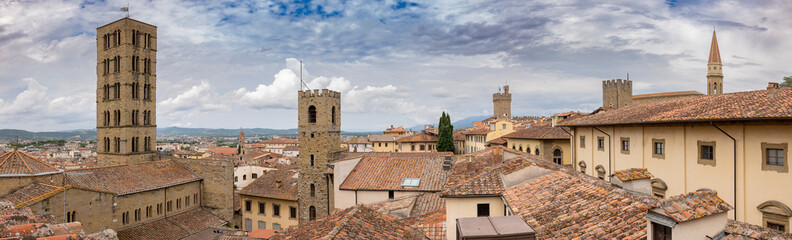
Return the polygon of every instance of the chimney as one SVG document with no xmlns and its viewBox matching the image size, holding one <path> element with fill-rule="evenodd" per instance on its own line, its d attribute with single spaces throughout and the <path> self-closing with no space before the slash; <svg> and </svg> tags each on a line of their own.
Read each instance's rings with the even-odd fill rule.
<svg viewBox="0 0 792 240">
<path fill-rule="evenodd" d="M 779 83 L 775 82 L 769 82 L 767 88 L 768 90 L 773 89 L 778 89 L 780 87 Z"/>
<path fill-rule="evenodd" d="M 443 170 L 445 171 L 449 171 L 452 165 L 452 156 L 448 155 L 449 156 L 445 156 L 443 164 Z"/>
</svg>

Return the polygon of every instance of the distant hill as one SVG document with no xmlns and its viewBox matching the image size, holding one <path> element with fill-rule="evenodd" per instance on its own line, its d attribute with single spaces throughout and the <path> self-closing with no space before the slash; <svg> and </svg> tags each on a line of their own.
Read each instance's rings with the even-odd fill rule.
<svg viewBox="0 0 792 240">
<path fill-rule="evenodd" d="M 474 121 L 481 121 L 490 117 L 491 116 L 473 116 L 469 117 L 452 122 L 454 129 L 463 129 L 472 127 Z M 416 131 L 421 131 L 423 130 L 425 125 L 417 125 L 407 128 Z M 431 123 L 431 125 L 435 126 L 438 124 L 436 123 Z"/>
<path fill-rule="evenodd" d="M 83 129 L 81 130 L 73 130 L 50 132 L 32 132 L 23 130 L 11 129 L 0 129 L 0 140 L 10 141 L 14 141 L 18 138 L 20 140 L 33 140 L 37 141 L 46 140 L 96 140 L 96 131 Z M 169 127 L 165 128 L 157 128 L 157 138 L 178 137 L 236 137 L 239 133 L 239 129 L 194 128 Z M 244 131 L 246 136 L 266 136 L 297 137 L 298 129 L 278 129 L 256 128 L 245 128 Z M 343 135 L 364 136 L 369 132 L 342 132 Z"/>
</svg>

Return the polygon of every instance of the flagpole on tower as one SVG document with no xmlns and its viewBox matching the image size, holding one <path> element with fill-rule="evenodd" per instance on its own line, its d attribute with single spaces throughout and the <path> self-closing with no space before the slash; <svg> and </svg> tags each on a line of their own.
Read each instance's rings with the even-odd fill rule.
<svg viewBox="0 0 792 240">
<path fill-rule="evenodd" d="M 129 18 L 130 17 L 129 12 L 129 5 L 128 3 L 126 7 L 122 7 L 120 10 L 127 13 L 127 18 Z"/>
</svg>

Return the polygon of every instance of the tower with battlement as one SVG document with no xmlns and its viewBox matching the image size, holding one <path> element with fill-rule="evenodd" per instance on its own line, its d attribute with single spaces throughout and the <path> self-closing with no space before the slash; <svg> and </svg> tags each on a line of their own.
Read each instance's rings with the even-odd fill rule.
<svg viewBox="0 0 792 240">
<path fill-rule="evenodd" d="M 493 94 L 493 105 L 494 103 L 493 116 L 496 118 L 500 118 L 511 119 L 511 93 L 509 93 L 509 86 L 505 85 L 503 88 L 504 92 L 502 93 L 498 92 Z"/>
<path fill-rule="evenodd" d="M 298 165 L 299 169 L 298 192 L 299 214 L 299 222 L 302 223 L 328 216 L 334 205 L 332 195 L 332 189 L 330 175 L 325 174 L 329 164 L 340 146 L 340 113 L 341 93 L 326 89 L 321 90 L 305 91 L 298 92 L 298 113 L 299 157 Z"/>
<path fill-rule="evenodd" d="M 143 22 L 132 19 L 127 17 L 97 28 L 97 61 L 96 116 L 98 164 L 103 166 L 143 162 L 153 160 L 156 154 L 156 81 L 157 27 Z"/>
<path fill-rule="evenodd" d="M 603 90 L 603 107 L 614 108 L 618 108 L 632 104 L 632 80 L 613 79 L 615 80 L 604 80 L 602 88 Z"/>
<path fill-rule="evenodd" d="M 722 64 L 719 52 L 719 49 L 715 31 L 713 31 L 711 46 L 708 63 L 707 80 L 707 94 L 712 95 L 723 94 L 723 79 Z"/>
</svg>

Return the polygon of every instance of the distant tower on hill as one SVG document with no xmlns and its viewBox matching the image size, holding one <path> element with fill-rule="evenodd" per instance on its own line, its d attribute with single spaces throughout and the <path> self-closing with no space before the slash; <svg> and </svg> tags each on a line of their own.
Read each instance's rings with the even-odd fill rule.
<svg viewBox="0 0 792 240">
<path fill-rule="evenodd" d="M 505 85 L 503 88 L 503 93 L 498 92 L 493 94 L 493 101 L 494 107 L 493 112 L 494 112 L 493 116 L 496 118 L 502 118 L 511 119 L 511 93 L 509 93 L 509 86 Z"/>
<path fill-rule="evenodd" d="M 299 224 L 327 216 L 334 206 L 333 200 L 329 195 L 332 190 L 329 186 L 331 180 L 325 172 L 334 156 L 334 152 L 338 151 L 340 144 L 340 97 L 341 93 L 326 89 L 298 92 L 299 101 L 298 108 L 299 162 L 298 160 L 299 174 L 298 186 Z"/>
<path fill-rule="evenodd" d="M 156 71 L 157 27 L 127 17 L 97 28 L 97 90 L 96 94 L 97 110 L 97 142 L 98 164 L 103 166 L 141 162 L 153 160 L 156 154 Z"/>
<path fill-rule="evenodd" d="M 238 155 L 244 155 L 245 151 L 245 136 L 243 130 L 240 128 L 238 148 Z"/>
<path fill-rule="evenodd" d="M 707 77 L 707 95 L 717 95 L 723 93 L 723 79 L 722 64 L 717 40 L 715 31 L 713 29 L 713 34 L 712 38 L 711 47 L 709 55 Z"/>
</svg>

